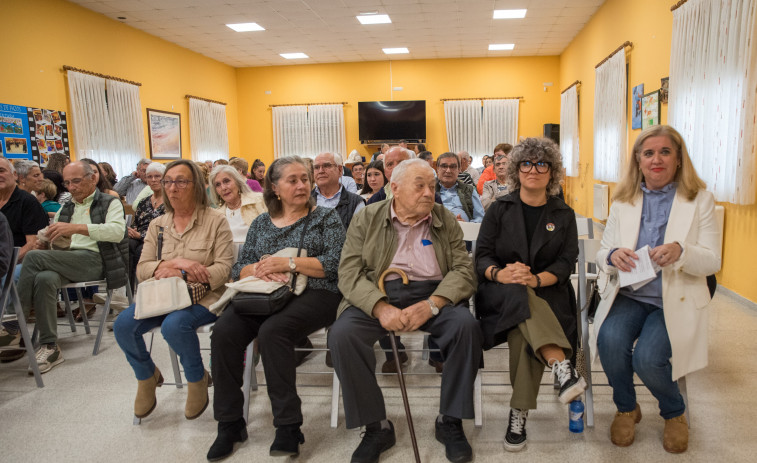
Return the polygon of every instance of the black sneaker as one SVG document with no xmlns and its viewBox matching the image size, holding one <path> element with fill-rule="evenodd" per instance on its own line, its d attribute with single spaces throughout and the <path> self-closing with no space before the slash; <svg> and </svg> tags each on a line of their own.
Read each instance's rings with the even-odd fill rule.
<svg viewBox="0 0 757 463">
<path fill-rule="evenodd" d="M 513 409 L 511 408 L 509 416 L 509 422 L 504 441 L 504 446 L 507 451 L 516 452 L 522 450 L 526 444 L 526 422 L 528 415 L 528 410 Z"/>
<path fill-rule="evenodd" d="M 276 433 L 275 438 L 270 448 L 269 455 L 272 456 L 286 456 L 295 457 L 299 455 L 299 445 L 304 444 L 305 440 L 299 425 L 284 425 L 276 428 Z"/>
<path fill-rule="evenodd" d="M 374 424 L 366 426 L 366 430 L 362 434 L 362 441 L 352 455 L 351 459 L 351 463 L 375 463 L 379 461 L 380 454 L 394 446 L 396 442 L 396 438 L 393 423 L 389 421 L 389 429 L 382 429 L 380 424 Z"/>
<path fill-rule="evenodd" d="M 207 456 L 207 461 L 216 461 L 221 460 L 231 455 L 234 450 L 234 444 L 238 442 L 243 442 L 248 439 L 248 435 L 244 418 L 240 418 L 239 420 L 231 422 L 218 422 L 218 434 L 216 439 L 209 450 Z"/>
<path fill-rule="evenodd" d="M 442 421 L 436 420 L 435 425 L 435 436 L 437 440 L 445 445 L 446 458 L 453 463 L 460 463 L 472 461 L 472 449 L 467 440 L 464 432 L 461 419 L 443 416 Z"/>
<path fill-rule="evenodd" d="M 586 383 L 584 379 L 577 374 L 569 359 L 566 359 L 561 362 L 554 362 L 552 365 L 552 372 L 557 378 L 560 385 L 560 390 L 558 397 L 561 403 L 566 404 L 571 402 L 586 390 Z"/>
</svg>

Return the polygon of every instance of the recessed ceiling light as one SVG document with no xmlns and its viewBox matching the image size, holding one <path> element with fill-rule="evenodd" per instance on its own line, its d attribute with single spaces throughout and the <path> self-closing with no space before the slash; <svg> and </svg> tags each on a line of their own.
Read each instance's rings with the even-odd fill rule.
<svg viewBox="0 0 757 463">
<path fill-rule="evenodd" d="M 226 26 L 238 32 L 259 31 L 264 31 L 265 29 L 256 23 L 240 23 L 236 24 L 226 24 Z"/>
<path fill-rule="evenodd" d="M 514 48 L 514 44 L 489 44 L 488 50 L 492 51 L 501 50 L 513 50 Z"/>
<path fill-rule="evenodd" d="M 309 56 L 304 53 L 299 52 L 297 53 L 282 53 L 279 55 L 286 59 L 300 59 L 309 58 Z"/>
<path fill-rule="evenodd" d="M 366 24 L 383 24 L 392 22 L 389 16 L 385 14 L 372 14 L 368 15 L 362 15 L 356 16 L 360 23 L 365 25 Z"/>
<path fill-rule="evenodd" d="M 507 10 L 494 10 L 493 19 L 511 19 L 524 18 L 526 15 L 527 9 L 509 9 Z"/>
<path fill-rule="evenodd" d="M 399 48 L 384 48 L 382 49 L 385 54 L 405 54 L 409 53 L 409 51 L 406 47 L 403 47 Z"/>
</svg>

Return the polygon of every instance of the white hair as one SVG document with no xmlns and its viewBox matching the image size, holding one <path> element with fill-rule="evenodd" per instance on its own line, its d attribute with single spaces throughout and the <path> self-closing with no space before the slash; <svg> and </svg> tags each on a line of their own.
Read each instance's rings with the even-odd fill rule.
<svg viewBox="0 0 757 463">
<path fill-rule="evenodd" d="M 393 170 L 391 180 L 392 183 L 401 184 L 403 179 L 406 175 L 408 170 L 414 167 L 429 171 L 433 176 L 434 171 L 426 161 L 421 159 L 409 159 L 411 160 L 406 160 L 396 165 Z"/>
<path fill-rule="evenodd" d="M 138 167 L 141 165 L 146 164 L 150 164 L 154 162 L 149 159 L 145 158 L 143 158 L 138 161 L 137 166 Z"/>
<path fill-rule="evenodd" d="M 14 163 L 15 172 L 20 176 L 18 177 L 25 178 L 34 167 L 39 167 L 39 164 L 36 162 L 24 159 L 16 160 Z"/>
<path fill-rule="evenodd" d="M 146 169 L 146 174 L 149 174 L 154 172 L 163 175 L 166 169 L 165 165 L 159 162 L 151 162 Z"/>
<path fill-rule="evenodd" d="M 405 151 L 408 155 L 410 160 L 411 159 L 415 159 L 416 158 L 416 154 L 413 150 L 409 149 L 405 149 Z"/>
</svg>

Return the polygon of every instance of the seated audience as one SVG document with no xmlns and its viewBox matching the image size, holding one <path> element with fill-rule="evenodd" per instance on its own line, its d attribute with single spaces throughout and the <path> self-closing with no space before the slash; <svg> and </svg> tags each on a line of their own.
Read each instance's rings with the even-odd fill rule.
<svg viewBox="0 0 757 463">
<path fill-rule="evenodd" d="M 211 355 L 214 383 L 214 414 L 218 424 L 218 434 L 207 455 L 209 461 L 225 458 L 233 452 L 234 443 L 247 440 L 247 424 L 243 417 L 243 395 L 242 390 L 245 348 L 255 338 L 260 339 L 261 353 L 276 433 L 270 451 L 270 456 L 298 456 L 299 445 L 306 442 L 300 428 L 303 422 L 300 399 L 297 394 L 295 342 L 315 331 L 333 323 L 340 298 L 337 282 L 337 270 L 345 234 L 340 220 L 335 210 L 316 206 L 310 195 L 311 185 L 307 168 L 300 157 L 290 156 L 277 159 L 271 165 L 266 175 L 264 198 L 269 212 L 261 214 L 252 222 L 240 259 L 232 268 L 232 280 L 253 276 L 269 281 L 288 281 L 291 271 L 307 275 L 307 287 L 301 295 L 295 297 L 281 310 L 269 316 L 244 316 L 229 308 L 221 313 L 211 336 Z M 307 257 L 271 257 L 276 252 L 287 247 L 298 247 L 306 226 L 303 248 L 307 251 Z"/>
<path fill-rule="evenodd" d="M 496 199 L 506 195 L 509 191 L 507 184 L 507 156 L 499 155 L 495 157 L 494 167 L 495 179 L 485 182 L 483 188 L 482 203 L 486 211 L 489 207 Z"/>
<path fill-rule="evenodd" d="M 321 153 L 316 156 L 313 166 L 315 174 L 315 187 L 312 191 L 312 195 L 318 206 L 335 209 L 338 214 L 345 229 L 348 229 L 353 215 L 360 211 L 366 205 L 361 197 L 349 191 L 344 183 L 346 179 L 353 180 L 348 177 L 341 176 L 341 155 L 330 153 Z"/>
<path fill-rule="evenodd" d="M 235 256 L 238 256 L 238 248 L 246 239 L 250 224 L 261 214 L 267 210 L 264 202 L 262 193 L 252 192 L 238 170 L 230 166 L 218 166 L 211 171 L 209 178 L 211 189 L 211 196 L 214 202 L 219 205 L 219 211 L 223 213 L 229 223 L 235 246 Z"/>
<path fill-rule="evenodd" d="M 132 204 L 141 191 L 146 187 L 147 183 L 144 178 L 147 167 L 152 162 L 148 159 L 144 158 L 139 160 L 136 166 L 136 170 L 129 175 L 123 176 L 120 181 L 113 186 L 113 190 L 117 192 L 119 196 L 123 196 L 127 203 Z M 110 182 L 106 175 L 106 179 Z"/>
<path fill-rule="evenodd" d="M 617 187 L 597 258 L 600 270 L 610 276 L 596 313 L 593 326 L 596 342 L 591 351 L 598 354 L 613 391 L 613 401 L 617 409 L 610 431 L 610 439 L 615 445 L 623 447 L 633 444 L 635 437 L 635 426 L 642 418 L 634 386 L 634 374 L 638 376 L 657 401 L 660 414 L 665 421 L 661 444 L 668 453 L 680 453 L 687 450 L 689 437 L 684 403 L 677 380 L 708 365 L 708 312 L 704 309 L 710 300 L 706 277 L 718 271 L 721 265 L 721 235 L 714 212 L 714 198 L 696 172 L 680 134 L 668 125 L 657 125 L 644 130 L 635 141 L 625 173 Z M 629 286 L 619 288 L 618 274 L 635 268 L 640 248 L 647 247 L 650 260 L 661 268 L 655 279 L 636 289 Z"/>
<path fill-rule="evenodd" d="M 34 194 L 38 191 L 41 186 L 44 177 L 37 162 L 26 160 L 18 160 L 14 162 L 14 166 L 18 180 L 17 180 L 19 188 L 29 193 Z"/>
<path fill-rule="evenodd" d="M 106 179 L 113 185 L 117 184 L 117 176 L 112 166 L 107 162 L 99 162 L 98 164 L 101 168 L 101 169 L 105 174 Z"/>
<path fill-rule="evenodd" d="M 164 197 L 161 184 L 166 165 L 156 162 L 149 164 L 144 174 L 144 179 L 152 192 L 151 196 L 140 201 L 137 205 L 133 218 L 132 224 L 128 229 L 129 238 L 130 271 L 129 275 L 130 279 L 130 283 L 133 287 L 137 285 L 136 270 L 141 256 L 145 238 L 149 228 L 150 223 L 156 218 L 165 214 Z"/>
<path fill-rule="evenodd" d="M 212 170 L 213 166 L 213 161 L 211 160 L 205 160 L 203 164 L 207 167 L 208 171 Z"/>
<path fill-rule="evenodd" d="M 426 147 L 425 144 L 419 143 L 413 147 L 413 150 L 416 156 L 417 156 L 422 152 L 426 151 Z"/>
<path fill-rule="evenodd" d="M 220 165 L 229 165 L 229 161 L 225 159 L 217 159 L 213 164 L 213 168 L 214 168 Z"/>
<path fill-rule="evenodd" d="M 49 242 L 55 243 L 58 238 L 70 238 L 70 246 L 64 250 L 46 250 L 48 243 L 37 240 L 37 250 L 29 251 L 24 259 L 18 284 L 18 291 L 23 309 L 27 316 L 33 306 L 36 312 L 36 328 L 39 332 L 39 346 L 36 357 L 40 372 L 45 373 L 65 360 L 57 343 L 57 320 L 56 313 L 58 290 L 62 285 L 74 282 L 106 279 L 108 288 L 113 289 L 125 285 L 127 280 L 128 244 L 126 240 L 126 227 L 123 207 L 117 198 L 102 193 L 96 188 L 94 170 L 90 164 L 81 161 L 71 163 L 63 169 L 64 182 L 74 198 L 61 208 L 51 225 L 47 229 L 46 236 Z"/>
<path fill-rule="evenodd" d="M 256 180 L 248 177 L 248 172 L 247 172 L 249 165 L 247 161 L 241 158 L 235 158 L 229 162 L 229 165 L 235 168 L 241 175 L 245 180 L 247 185 L 252 192 L 262 193 L 263 191 L 261 184 Z"/>
<path fill-rule="evenodd" d="M 472 183 L 470 185 L 476 186 L 481 173 L 471 165 L 472 161 L 472 156 L 466 151 L 461 151 L 457 153 L 460 160 L 460 173 L 466 172 L 470 175 Z"/>
<path fill-rule="evenodd" d="M 383 189 L 371 196 L 367 202 L 368 205 L 386 199 L 391 199 L 391 192 L 390 185 L 388 182 L 391 178 L 393 169 L 400 163 L 410 158 L 405 149 L 396 146 L 389 149 L 385 155 L 384 161 L 384 171 L 387 182 Z"/>
<path fill-rule="evenodd" d="M 483 155 L 482 160 L 483 165 L 477 169 L 481 174 L 485 168 L 493 164 L 492 158 L 488 155 Z"/>
<path fill-rule="evenodd" d="M 171 348 L 178 354 L 188 383 L 185 417 L 190 420 L 199 417 L 209 404 L 208 388 L 213 382 L 204 367 L 196 331 L 199 327 L 216 321 L 217 316 L 207 308 L 223 294 L 232 264 L 232 235 L 224 216 L 220 212 L 209 208 L 199 168 L 190 160 L 176 160 L 167 165 L 162 182 L 166 213 L 150 222 L 136 276 L 142 281 L 152 278 L 180 277 L 190 282 L 199 282 L 208 285 L 208 292 L 200 301 L 186 308 L 156 317 L 134 320 L 135 305 L 131 305 L 120 314 L 114 324 L 115 337 L 139 381 L 133 412 L 137 418 L 144 418 L 154 410 L 157 404 L 155 391 L 163 382 L 163 377 L 146 348 L 143 335 L 160 325 L 162 334 Z M 162 240 L 161 258 L 157 257 L 161 234 Z"/>
<path fill-rule="evenodd" d="M 360 190 L 360 195 L 364 200 L 368 200 L 369 198 L 383 189 L 387 182 L 384 172 L 383 161 L 373 161 L 365 168 L 365 182 L 361 191 Z"/>
<path fill-rule="evenodd" d="M 472 184 L 468 184 L 459 179 L 460 162 L 458 157 L 455 153 L 447 152 L 440 155 L 437 160 L 437 188 L 442 200 L 442 204 L 456 216 L 457 220 L 468 222 L 480 223 L 484 216 L 484 210 L 479 197 Z"/>
<path fill-rule="evenodd" d="M 87 158 L 82 158 L 81 161 L 88 163 L 91 167 L 93 171 L 93 176 L 96 183 L 95 184 L 96 188 L 101 192 L 115 197 L 120 199 L 120 195 L 112 189 L 112 186 L 105 176 L 103 171 L 97 162 L 91 159 Z"/>
<path fill-rule="evenodd" d="M 264 188 L 264 182 L 266 170 L 264 163 L 258 159 L 254 159 L 251 169 L 251 178 L 259 183 Z"/>
<path fill-rule="evenodd" d="M 488 181 L 494 180 L 496 176 L 493 169 L 493 161 L 486 166 L 478 180 L 477 184 L 477 190 L 480 195 L 483 194 L 483 184 Z M 493 158 L 490 158 L 490 161 L 498 156 L 509 156 L 509 154 L 513 149 L 512 145 L 505 143 L 501 143 L 496 146 L 494 150 L 494 154 Z"/>
<path fill-rule="evenodd" d="M 435 170 L 435 164 L 432 153 L 429 151 L 423 151 L 418 154 L 418 158 L 423 160 L 427 162 L 431 168 Z"/>
<path fill-rule="evenodd" d="M 447 459 L 454 462 L 471 461 L 472 450 L 465 437 L 461 419 L 473 419 L 473 385 L 480 364 L 482 335 L 479 325 L 469 311 L 466 301 L 474 291 L 475 278 L 472 264 L 465 247 L 462 231 L 455 223 L 455 217 L 441 205 L 435 205 L 435 180 L 433 171 L 424 160 L 415 159 L 403 162 L 395 168 L 391 178 L 392 199 L 370 206 L 356 217 L 348 231 L 339 268 L 339 288 L 344 296 L 339 306 L 339 316 L 329 331 L 328 342 L 335 370 L 341 382 L 347 429 L 365 426 L 364 438 L 351 457 L 354 462 L 378 462 L 380 454 L 395 444 L 394 426 L 387 418 L 383 397 L 374 373 L 376 360 L 373 344 L 390 331 L 427 331 L 437 343 L 445 360 L 440 403 L 440 414 L 435 422 L 436 438 L 445 445 Z M 380 277 L 387 268 L 398 268 L 406 273 L 411 283 L 405 287 L 395 273 L 386 284 L 386 296 L 378 287 Z"/>
<path fill-rule="evenodd" d="M 507 341 L 510 353 L 509 362 L 510 379 L 513 389 L 504 446 L 507 451 L 519 451 L 526 446 L 526 421 L 530 410 L 537 407 L 536 401 L 545 365 L 551 368 L 560 385 L 558 397 L 563 404 L 569 403 L 584 391 L 586 383 L 576 372 L 571 360 L 577 344 L 577 323 L 576 300 L 570 280 L 578 254 L 578 245 L 575 212 L 556 196 L 563 173 L 560 151 L 556 144 L 547 138 L 525 138 L 512 152 L 508 166 L 508 184 L 512 186 L 512 192 L 494 202 L 490 207 L 482 223 L 477 243 L 476 262 L 479 286 L 476 296 L 476 308 L 483 332 L 485 350 Z"/>
<path fill-rule="evenodd" d="M 0 212 L 0 291 L 2 291 L 6 276 L 11 264 L 12 255 L 14 247 L 13 244 L 13 239 L 11 230 L 5 215 Z"/>
<path fill-rule="evenodd" d="M 54 217 L 57 211 L 61 208 L 61 205 L 53 199 L 57 196 L 57 189 L 54 183 L 47 179 L 43 179 L 40 186 L 36 192 L 36 196 L 43 208 L 50 218 Z"/>
<path fill-rule="evenodd" d="M 352 167 L 352 175 L 354 180 L 355 180 L 358 191 L 362 190 L 365 183 L 364 179 L 365 169 L 365 165 L 361 162 L 355 162 Z"/>
<path fill-rule="evenodd" d="M 42 172 L 44 177 L 51 180 L 56 186 L 58 194 L 54 201 L 58 201 L 62 205 L 69 201 L 71 199 L 71 195 L 63 185 L 63 181 L 62 172 L 64 167 L 70 162 L 68 156 L 62 153 L 50 153 L 48 157 L 48 162 L 45 168 Z"/>
<path fill-rule="evenodd" d="M 48 171 L 54 171 L 62 175 L 63 169 L 70 161 L 67 155 L 60 153 L 50 153 L 48 156 L 48 161 L 43 172 Z"/>
</svg>

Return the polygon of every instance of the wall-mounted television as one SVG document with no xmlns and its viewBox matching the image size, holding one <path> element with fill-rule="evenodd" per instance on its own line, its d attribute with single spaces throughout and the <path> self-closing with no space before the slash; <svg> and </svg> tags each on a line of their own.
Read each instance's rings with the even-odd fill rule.
<svg viewBox="0 0 757 463">
<path fill-rule="evenodd" d="M 412 143 L 421 143 L 426 141 L 426 103 L 424 99 L 416 101 L 388 101 L 358 102 L 359 130 L 359 137 L 362 144 L 367 144 L 396 141 L 404 139 Z"/>
</svg>

